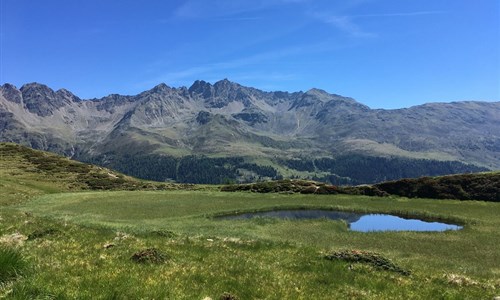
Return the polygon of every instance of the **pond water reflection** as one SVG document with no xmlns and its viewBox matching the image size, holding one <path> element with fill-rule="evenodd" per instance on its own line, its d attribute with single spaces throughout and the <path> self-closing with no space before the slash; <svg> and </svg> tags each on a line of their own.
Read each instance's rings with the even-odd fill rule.
<svg viewBox="0 0 500 300">
<path fill-rule="evenodd" d="M 381 231 L 434 231 L 457 230 L 462 229 L 462 226 L 437 222 L 430 222 L 417 219 L 407 219 L 393 215 L 385 214 L 366 214 L 347 212 L 328 210 L 278 210 L 230 215 L 219 217 L 217 219 L 228 219 L 232 220 L 243 219 L 247 219 L 259 217 L 264 218 L 301 219 L 314 219 L 325 218 L 333 220 L 343 220 L 347 222 L 350 230 L 362 232 Z"/>
</svg>

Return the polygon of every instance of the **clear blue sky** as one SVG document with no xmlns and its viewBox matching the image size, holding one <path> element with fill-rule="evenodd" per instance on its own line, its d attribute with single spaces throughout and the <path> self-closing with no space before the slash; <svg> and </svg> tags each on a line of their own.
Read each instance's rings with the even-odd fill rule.
<svg viewBox="0 0 500 300">
<path fill-rule="evenodd" d="M 445 102 L 463 100 L 500 101 L 500 0 L 197 0 L 172 1 L 90 0 L 0 0 L 1 34 L 0 85 L 7 82 L 19 86 L 29 82 L 41 82 L 55 89 L 66 88 L 82 98 L 102 97 L 111 93 L 136 94 L 163 82 L 170 86 L 190 86 L 196 78 L 214 82 L 224 78 L 263 90 L 304 91 L 314 87 L 353 98 L 374 108 L 389 108 L 406 107 L 427 102 Z"/>
</svg>

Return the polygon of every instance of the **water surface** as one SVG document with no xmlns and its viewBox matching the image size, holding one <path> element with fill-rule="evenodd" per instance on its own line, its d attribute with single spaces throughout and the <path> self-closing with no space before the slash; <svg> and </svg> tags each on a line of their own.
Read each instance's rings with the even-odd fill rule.
<svg viewBox="0 0 500 300">
<path fill-rule="evenodd" d="M 343 220 L 347 222 L 350 230 L 362 232 L 379 231 L 436 231 L 457 230 L 462 229 L 462 226 L 437 222 L 430 222 L 414 218 L 408 219 L 393 215 L 387 214 L 367 214 L 327 210 L 317 210 L 278 210 L 238 214 L 219 217 L 219 219 L 228 219 L 232 220 L 243 219 L 247 219 L 259 217 L 264 218 L 268 217 L 272 218 L 291 219 L 317 219 L 324 218 L 334 220 Z"/>
</svg>

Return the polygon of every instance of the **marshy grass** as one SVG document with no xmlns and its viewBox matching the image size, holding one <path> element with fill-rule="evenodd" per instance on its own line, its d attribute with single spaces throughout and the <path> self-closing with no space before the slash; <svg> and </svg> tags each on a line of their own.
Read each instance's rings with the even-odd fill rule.
<svg viewBox="0 0 500 300">
<path fill-rule="evenodd" d="M 341 298 L 428 299 L 440 294 L 452 299 L 468 298 L 472 299 L 491 298 L 500 290 L 499 269 L 500 255 L 497 250 L 500 241 L 497 203 L 435 200 L 337 195 L 293 195 L 238 193 L 225 193 L 210 191 L 118 192 L 47 194 L 20 205 L 0 208 L 0 234 L 8 236 L 15 233 L 29 237 L 18 250 L 34 267 L 34 271 L 11 282 L 9 299 L 49 298 L 72 299 L 165 299 L 218 299 L 226 292 L 243 299 L 322 299 Z M 450 219 L 462 222 L 465 229 L 454 232 L 383 232 L 365 233 L 349 231 L 345 222 L 322 219 L 297 221 L 262 218 L 243 220 L 217 220 L 212 216 L 236 212 L 265 210 L 290 207 L 338 209 L 349 211 L 397 213 Z M 338 251 L 353 249 L 377 253 L 412 273 L 411 277 L 377 268 L 365 263 L 355 264 L 340 260 L 325 260 L 325 256 Z M 137 263 L 130 259 L 134 254 L 144 249 L 155 249 L 168 257 L 164 263 Z"/>
</svg>

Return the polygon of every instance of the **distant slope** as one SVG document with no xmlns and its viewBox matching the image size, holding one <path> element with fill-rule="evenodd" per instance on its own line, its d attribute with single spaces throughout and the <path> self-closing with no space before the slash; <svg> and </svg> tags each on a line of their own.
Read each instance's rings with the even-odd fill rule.
<svg viewBox="0 0 500 300">
<path fill-rule="evenodd" d="M 139 189 L 150 190 L 173 188 L 173 185 L 144 181 L 127 176 L 108 169 L 78 162 L 47 152 L 35 150 L 12 143 L 0 143 L 0 204 L 5 204 L 23 201 L 34 195 L 67 191 L 90 190 L 135 190 Z"/>
<path fill-rule="evenodd" d="M 25 84 L 20 89 L 7 83 L 0 87 L 0 141 L 15 142 L 35 148 L 55 152 L 79 160 L 120 169 L 129 174 L 157 180 L 171 179 L 188 182 L 221 182 L 226 179 L 244 181 L 282 177 L 321 178 L 328 180 L 336 178 L 353 183 L 368 183 L 405 177 L 418 163 L 417 172 L 411 176 L 432 175 L 500 169 L 500 102 L 486 102 L 470 101 L 447 103 L 434 103 L 396 110 L 372 109 L 350 98 L 315 89 L 304 92 L 267 92 L 243 86 L 225 79 L 212 84 L 198 80 L 190 87 L 172 88 L 162 84 L 134 96 L 111 95 L 98 99 L 83 100 L 64 89 L 55 91 L 42 84 L 35 83 Z M 179 162 L 183 157 L 204 157 L 239 161 L 244 160 L 243 164 L 257 164 L 261 167 L 273 167 L 279 174 L 274 176 L 238 165 L 224 164 L 229 171 L 217 167 L 220 174 L 215 177 L 205 176 L 195 178 L 189 174 L 177 174 Z M 379 173 L 366 176 L 342 171 L 337 173 L 332 166 L 315 165 L 316 160 L 346 158 L 351 163 L 360 156 L 370 165 L 380 165 L 376 160 L 390 161 L 394 168 L 379 168 Z M 127 164 L 130 158 L 139 155 L 146 160 L 171 161 L 161 167 L 165 174 L 158 174 L 158 168 L 140 169 L 141 163 Z M 308 159 L 315 167 L 309 171 L 293 168 L 298 164 L 286 162 Z M 435 162 L 463 164 L 450 168 L 444 166 L 437 171 L 431 169 Z M 413 160 L 427 160 L 431 163 L 421 163 Z"/>
<path fill-rule="evenodd" d="M 479 200 L 500 202 L 500 172 L 491 172 L 487 173 L 465 174 L 435 177 L 425 177 L 414 179 L 406 179 L 386 182 L 374 185 L 374 188 L 389 194 L 413 198 L 457 199 L 460 200 Z"/>
<path fill-rule="evenodd" d="M 385 182 L 373 185 L 347 186 L 336 186 L 314 181 L 294 180 L 285 180 L 262 182 L 247 184 L 236 184 L 223 186 L 221 190 L 226 192 L 247 191 L 262 193 L 292 193 L 315 194 L 344 194 L 378 196 L 387 196 L 394 195 L 412 198 L 447 199 L 466 200 L 480 200 L 494 202 L 500 202 L 500 172 L 489 172 L 487 173 L 461 174 L 456 175 L 432 177 L 423 177 L 415 179 L 405 179 Z"/>
</svg>

